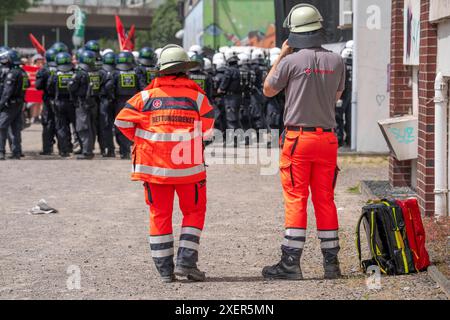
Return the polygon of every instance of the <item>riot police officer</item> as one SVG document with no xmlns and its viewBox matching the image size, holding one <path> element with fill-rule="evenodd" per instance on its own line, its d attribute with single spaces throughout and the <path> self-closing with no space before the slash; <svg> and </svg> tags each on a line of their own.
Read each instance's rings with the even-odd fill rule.
<svg viewBox="0 0 450 320">
<path fill-rule="evenodd" d="M 56 51 L 56 53 L 67 52 L 67 53 L 69 52 L 69 48 L 68 47 L 65 43 L 61 42 L 56 42 L 49 48 Z"/>
<path fill-rule="evenodd" d="M 259 130 L 265 128 L 263 112 L 264 112 L 265 106 L 266 101 L 262 91 L 263 84 L 268 73 L 268 69 L 267 64 L 265 61 L 264 52 L 260 49 L 255 49 L 251 54 L 251 67 L 255 74 L 255 79 L 253 85 L 251 97 L 250 112 L 254 129 Z"/>
<path fill-rule="evenodd" d="M 346 70 L 346 74 L 345 89 L 340 100 L 336 103 L 336 120 L 337 124 L 336 133 L 338 137 L 338 141 L 340 146 L 345 145 L 343 144 L 351 145 L 351 110 L 352 88 L 352 69 L 353 61 L 352 57 L 353 51 L 353 41 L 349 40 L 346 44 L 346 48 L 342 51 L 341 56 L 343 58 Z"/>
<path fill-rule="evenodd" d="M 55 60 L 56 66 L 56 71 L 50 74 L 47 86 L 47 91 L 51 97 L 54 97 L 53 110 L 55 116 L 56 130 L 59 148 L 59 153 L 61 157 L 68 157 L 73 150 L 73 146 L 71 140 L 71 131 L 70 124 L 75 125 L 75 108 L 70 90 L 69 89 L 69 84 L 74 75 L 74 67 L 72 63 L 70 54 L 66 52 L 57 53 Z"/>
<path fill-rule="evenodd" d="M 98 105 L 97 103 L 100 92 L 100 77 L 99 73 L 96 69 L 96 55 L 93 51 L 85 50 L 80 57 L 78 68 L 69 83 L 69 89 L 73 96 L 75 102 L 76 126 L 76 130 L 80 139 L 82 151 L 82 154 L 76 158 L 82 160 L 88 160 L 94 157 L 94 149 L 96 133 L 96 119 L 98 112 Z"/>
<path fill-rule="evenodd" d="M 144 90 L 151 81 L 158 76 L 158 70 L 156 66 L 157 62 L 157 58 L 155 53 L 153 49 L 148 47 L 143 47 L 139 52 L 138 61 L 139 65 L 136 68 L 136 74 L 138 78 L 139 90 Z"/>
<path fill-rule="evenodd" d="M 227 66 L 225 70 L 224 75 L 219 84 L 218 93 L 225 93 L 224 99 L 225 115 L 227 129 L 231 129 L 235 130 L 241 128 L 239 117 L 239 110 L 241 103 L 240 73 L 238 67 L 238 59 L 237 55 L 233 52 L 227 50 L 226 57 Z"/>
<path fill-rule="evenodd" d="M 129 99 L 139 92 L 139 86 L 137 76 L 134 67 L 134 57 L 131 52 L 123 51 L 118 54 L 116 58 L 116 69 L 113 74 L 114 92 L 115 99 L 114 102 L 115 117 L 119 113 L 126 104 Z M 130 155 L 131 141 L 127 138 L 117 129 L 115 132 L 117 142 L 119 145 L 121 159 L 129 159 Z"/>
<path fill-rule="evenodd" d="M 224 94 L 219 92 L 219 87 L 224 79 L 226 67 L 226 63 L 224 59 L 214 59 L 215 70 L 215 74 L 212 78 L 213 86 L 213 99 L 212 99 L 215 112 L 215 128 L 221 131 L 224 133 L 226 129 L 225 109 L 224 100 Z"/>
<path fill-rule="evenodd" d="M 253 128 L 252 119 L 250 112 L 251 96 L 251 92 L 253 88 L 255 79 L 255 74 L 254 70 L 250 67 L 249 62 L 249 58 L 246 53 L 242 53 L 238 55 L 239 60 L 238 65 L 239 65 L 240 85 L 242 93 L 241 96 L 241 105 L 239 111 L 240 120 L 244 130 L 249 130 L 247 129 Z"/>
<path fill-rule="evenodd" d="M 190 70 L 188 73 L 189 78 L 198 84 L 201 89 L 206 93 L 206 95 L 210 101 L 212 100 L 213 88 L 212 79 L 208 73 L 204 71 L 204 58 L 197 54 L 193 55 L 190 60 L 198 62 L 198 66 Z"/>
<path fill-rule="evenodd" d="M 283 120 L 282 121 L 283 105 L 284 105 L 283 98 L 283 91 L 273 97 L 266 98 L 266 107 L 265 118 L 268 130 L 275 130 L 273 129 L 279 130 L 282 128 L 282 124 Z M 279 55 L 273 55 L 270 59 L 271 67 L 276 60 L 277 60 Z"/>
<path fill-rule="evenodd" d="M 0 96 L 0 160 L 5 160 L 5 146 L 8 134 L 8 128 L 11 126 L 12 139 L 11 144 L 12 154 L 11 159 L 20 159 L 22 150 L 21 145 L 22 111 L 24 101 L 25 91 L 27 87 L 27 82 L 25 76 L 25 71 L 19 66 L 21 65 L 19 54 L 14 50 L 9 50 L 3 52 L 0 56 L 0 63 L 9 70 L 3 72 L 1 81 L 2 85 Z"/>
<path fill-rule="evenodd" d="M 114 52 L 107 52 L 102 56 L 103 63 L 102 67 L 99 71 L 101 84 L 100 85 L 100 101 L 99 108 L 101 137 L 102 135 L 105 149 L 102 153 L 102 157 L 115 157 L 115 148 L 113 138 L 114 119 L 115 115 L 113 100 L 114 100 L 114 88 L 113 77 L 112 75 L 115 69 L 115 62 L 116 56 Z"/>
</svg>

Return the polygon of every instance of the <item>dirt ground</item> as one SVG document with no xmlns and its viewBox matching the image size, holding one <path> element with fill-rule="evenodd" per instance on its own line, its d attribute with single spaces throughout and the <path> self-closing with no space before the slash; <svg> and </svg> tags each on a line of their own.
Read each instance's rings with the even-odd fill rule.
<svg viewBox="0 0 450 320">
<path fill-rule="evenodd" d="M 298 282 L 268 282 L 261 279 L 261 267 L 277 262 L 280 254 L 279 249 L 283 234 L 283 209 L 279 175 L 262 176 L 257 165 L 212 165 L 208 167 L 208 210 L 205 230 L 202 235 L 199 267 L 206 271 L 208 279 L 203 283 L 176 282 L 172 284 L 161 283 L 150 256 L 147 240 L 148 216 L 142 185 L 129 180 L 130 163 L 119 159 L 105 160 L 97 156 L 94 161 L 60 160 L 56 157 L 49 161 L 35 155 L 40 151 L 40 126 L 34 125 L 23 133 L 25 159 L 20 161 L 7 161 L 0 163 L 0 298 L 5 299 L 346 299 L 447 299 L 427 273 L 392 277 L 381 277 L 380 289 L 369 289 L 366 283 L 367 277 L 359 270 L 354 242 L 354 228 L 362 206 L 367 199 L 357 192 L 359 180 L 386 179 L 388 167 L 386 159 L 343 156 L 339 159 L 342 170 L 337 184 L 336 199 L 340 221 L 341 252 L 340 257 L 344 278 L 326 281 L 322 279 L 321 257 L 312 207 L 310 213 L 308 237 L 302 261 L 302 268 L 306 280 Z M 58 214 L 30 215 L 26 212 L 42 197 L 59 210 Z M 72 270 L 79 270 L 81 288 L 71 286 Z M 179 234 L 181 214 L 178 209 L 174 213 L 175 237 Z"/>
</svg>

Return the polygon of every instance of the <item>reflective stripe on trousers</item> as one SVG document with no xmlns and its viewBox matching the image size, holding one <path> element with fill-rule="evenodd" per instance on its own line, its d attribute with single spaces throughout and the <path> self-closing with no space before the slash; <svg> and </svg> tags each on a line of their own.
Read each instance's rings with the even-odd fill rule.
<svg viewBox="0 0 450 320">
<path fill-rule="evenodd" d="M 181 231 L 180 240 L 177 258 L 177 265 L 180 265 L 188 267 L 196 267 L 198 259 L 198 253 L 201 233 L 200 229 L 193 227 L 183 227 Z"/>
<path fill-rule="evenodd" d="M 338 230 L 318 230 L 318 237 L 321 241 L 321 249 L 330 249 L 337 248 L 339 247 L 339 243 Z"/>
</svg>

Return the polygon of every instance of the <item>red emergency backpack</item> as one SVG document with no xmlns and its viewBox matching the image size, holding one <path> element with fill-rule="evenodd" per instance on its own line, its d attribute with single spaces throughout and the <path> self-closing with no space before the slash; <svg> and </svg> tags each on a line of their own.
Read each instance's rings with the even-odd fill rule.
<svg viewBox="0 0 450 320">
<path fill-rule="evenodd" d="M 427 251 L 425 247 L 425 233 L 417 200 L 414 198 L 410 198 L 405 200 L 396 200 L 397 205 L 401 208 L 405 225 L 408 241 L 409 246 L 413 257 L 415 268 L 419 271 L 426 269 L 430 264 L 429 256 Z"/>
</svg>

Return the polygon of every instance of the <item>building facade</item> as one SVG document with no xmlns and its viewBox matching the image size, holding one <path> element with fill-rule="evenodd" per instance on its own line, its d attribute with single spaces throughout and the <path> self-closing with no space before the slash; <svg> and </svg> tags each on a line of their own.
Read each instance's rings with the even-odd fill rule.
<svg viewBox="0 0 450 320">
<path fill-rule="evenodd" d="M 448 85 L 450 78 L 450 0 L 392 0 L 391 57 L 390 80 L 391 84 L 390 115 L 394 117 L 409 114 L 416 116 L 418 120 L 418 137 L 417 159 L 398 161 L 393 157 L 390 158 L 389 178 L 392 186 L 409 186 L 416 190 L 422 211 L 427 215 L 448 216 L 450 205 L 450 198 L 448 192 L 450 186 L 449 175 L 448 115 L 449 101 Z"/>
</svg>

